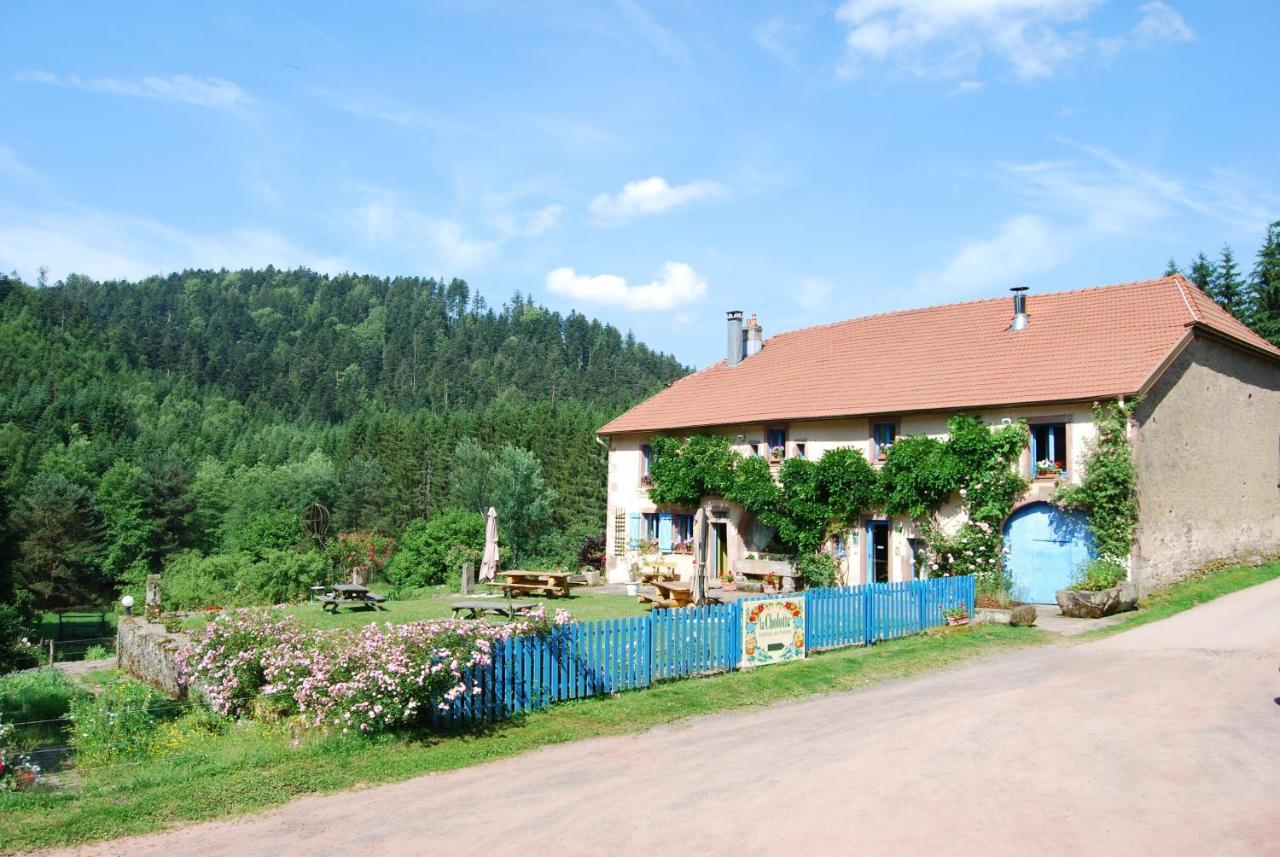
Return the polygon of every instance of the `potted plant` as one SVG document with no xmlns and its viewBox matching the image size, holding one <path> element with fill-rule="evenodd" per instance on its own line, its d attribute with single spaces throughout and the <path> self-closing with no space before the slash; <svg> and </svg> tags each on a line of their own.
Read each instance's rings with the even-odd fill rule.
<svg viewBox="0 0 1280 857">
<path fill-rule="evenodd" d="M 639 564 L 633 562 L 629 568 L 630 578 L 626 584 L 626 593 L 630 596 L 638 596 L 641 583 L 641 569 Z"/>
<path fill-rule="evenodd" d="M 774 573 L 770 573 L 765 576 L 763 584 L 763 589 L 765 594 L 776 594 L 779 590 L 779 579 Z"/>
<path fill-rule="evenodd" d="M 1061 474 L 1064 468 L 1063 462 L 1045 459 L 1036 462 L 1036 473 L 1037 477 L 1055 477 Z"/>
<path fill-rule="evenodd" d="M 942 614 L 945 619 L 948 626 L 957 626 L 969 624 L 969 615 L 966 607 L 962 605 L 943 609 Z"/>
<path fill-rule="evenodd" d="M 782 460 L 785 456 L 785 447 L 780 445 L 771 447 L 769 448 L 769 457 L 772 462 L 777 462 Z"/>
<path fill-rule="evenodd" d="M 736 579 L 731 571 L 727 570 L 720 575 L 721 586 L 724 591 L 736 591 Z"/>
</svg>

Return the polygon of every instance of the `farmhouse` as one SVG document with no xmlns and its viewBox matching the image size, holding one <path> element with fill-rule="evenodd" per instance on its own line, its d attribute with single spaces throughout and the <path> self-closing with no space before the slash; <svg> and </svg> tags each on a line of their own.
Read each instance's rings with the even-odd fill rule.
<svg viewBox="0 0 1280 857">
<path fill-rule="evenodd" d="M 656 435 L 726 435 L 739 453 L 766 457 L 775 468 L 792 455 L 816 459 L 835 447 L 852 447 L 877 464 L 897 437 L 920 434 L 944 437 L 948 418 L 962 412 L 994 426 L 1024 420 L 1030 427 L 1030 445 L 1018 466 L 1033 481 L 1003 526 L 1016 595 L 1027 601 L 1046 602 L 1070 582 L 1093 548 L 1089 535 L 1076 516 L 1049 503 L 1060 481 L 1079 481 L 1088 443 L 1097 434 L 1091 406 L 1100 401 L 1140 399 L 1129 428 L 1136 466 L 1140 515 L 1128 572 L 1143 591 L 1167 584 L 1212 561 L 1280 551 L 1280 352 L 1179 276 L 1073 291 L 982 300 L 861 317 L 764 338 L 757 320 L 728 312 L 726 359 L 685 377 L 599 429 L 608 446 L 608 576 L 623 581 L 644 553 L 657 550 L 686 577 L 694 568 L 689 553 L 694 509 L 659 507 L 648 497 L 650 439 Z M 920 536 L 911 520 L 887 518 L 872 511 L 830 542 L 849 583 L 905 581 L 924 574 L 917 560 Z M 711 574 L 754 560 L 772 535 L 748 513 L 720 497 L 701 501 L 712 523 Z M 960 503 L 941 511 L 943 527 L 958 526 Z"/>
</svg>

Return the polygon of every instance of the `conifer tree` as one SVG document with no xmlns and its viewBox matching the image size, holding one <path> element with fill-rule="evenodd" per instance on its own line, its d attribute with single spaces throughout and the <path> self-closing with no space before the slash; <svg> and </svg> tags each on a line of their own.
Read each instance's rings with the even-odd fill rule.
<svg viewBox="0 0 1280 857">
<path fill-rule="evenodd" d="M 1251 275 L 1247 297 L 1247 321 L 1258 333 L 1274 344 L 1280 345 L 1280 220 L 1270 225 L 1263 245 L 1260 249 Z"/>
<path fill-rule="evenodd" d="M 1178 275 L 1182 273 L 1176 261 L 1171 257 L 1168 261 L 1166 268 L 1162 276 L 1168 277 Z"/>
<path fill-rule="evenodd" d="M 1237 317 L 1243 313 L 1244 283 L 1231 246 L 1224 244 L 1220 255 L 1220 259 L 1211 282 L 1209 293 L 1217 303 Z"/>
<path fill-rule="evenodd" d="M 1216 269 L 1212 262 L 1201 251 L 1188 267 L 1186 276 L 1188 280 L 1204 292 L 1209 293 L 1216 274 Z"/>
</svg>

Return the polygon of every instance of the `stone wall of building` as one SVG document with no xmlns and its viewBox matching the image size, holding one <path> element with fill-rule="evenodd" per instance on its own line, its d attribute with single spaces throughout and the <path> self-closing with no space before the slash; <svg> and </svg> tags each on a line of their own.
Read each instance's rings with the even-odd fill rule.
<svg viewBox="0 0 1280 857">
<path fill-rule="evenodd" d="M 186 697 L 186 688 L 179 677 L 174 655 L 188 639 L 187 635 L 167 631 L 164 625 L 147 621 L 143 616 L 120 617 L 118 625 L 117 648 L 117 666 L 123 672 L 176 698 Z"/>
<path fill-rule="evenodd" d="M 1178 357 L 1137 407 L 1134 441 L 1140 519 L 1132 558 L 1134 577 L 1144 593 L 1176 581 L 1214 561 L 1248 561 L 1280 552 L 1280 364 L 1211 339 L 1197 337 Z"/>
</svg>

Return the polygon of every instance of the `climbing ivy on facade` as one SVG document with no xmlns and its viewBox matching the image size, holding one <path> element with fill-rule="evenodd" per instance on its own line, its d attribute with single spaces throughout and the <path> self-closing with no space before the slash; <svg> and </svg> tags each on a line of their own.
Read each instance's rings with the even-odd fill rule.
<svg viewBox="0 0 1280 857">
<path fill-rule="evenodd" d="M 1137 400 L 1095 404 L 1093 413 L 1098 435 L 1088 443 L 1084 463 L 1084 473 L 1080 483 L 1061 486 L 1053 501 L 1062 508 L 1077 509 L 1086 512 L 1097 552 L 1101 557 L 1123 565 L 1127 563 L 1138 519 L 1136 472 L 1128 429 Z"/>
</svg>

